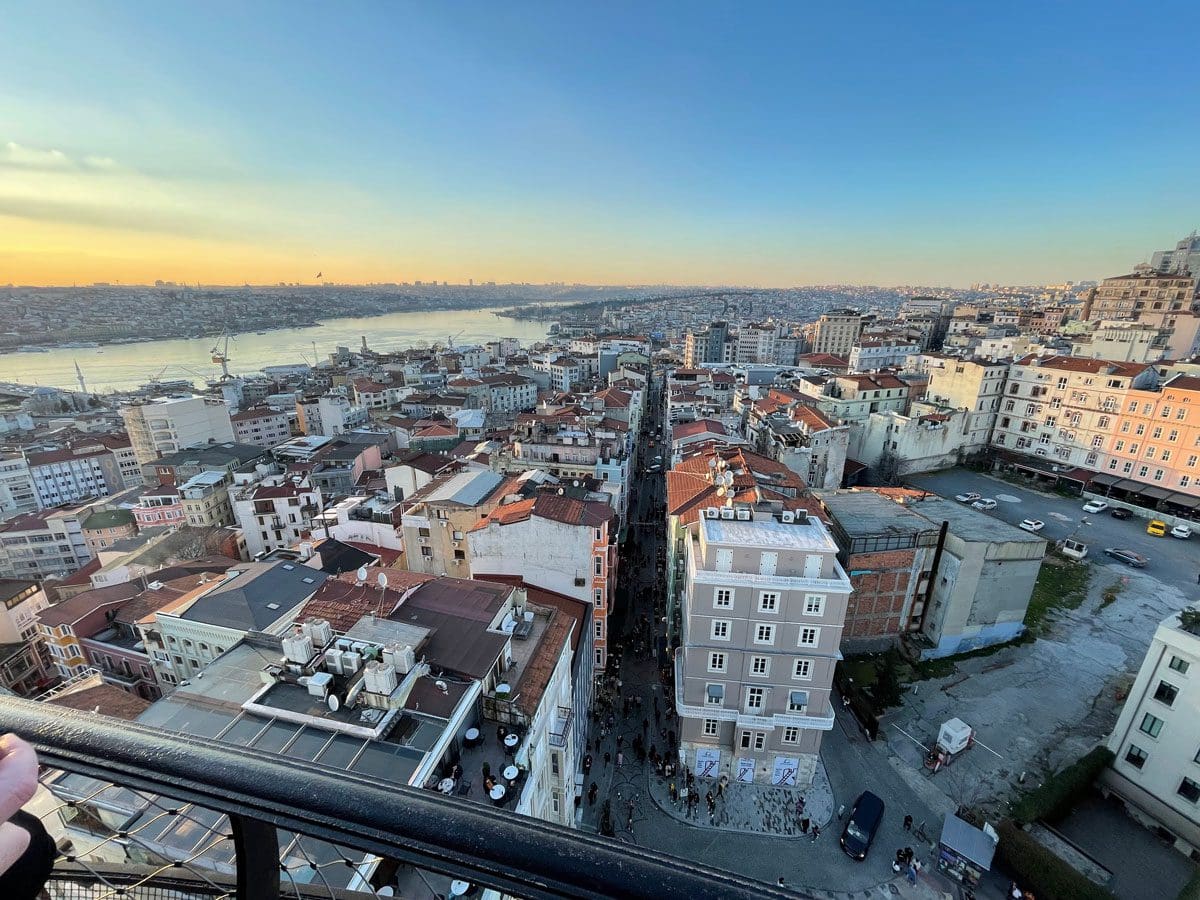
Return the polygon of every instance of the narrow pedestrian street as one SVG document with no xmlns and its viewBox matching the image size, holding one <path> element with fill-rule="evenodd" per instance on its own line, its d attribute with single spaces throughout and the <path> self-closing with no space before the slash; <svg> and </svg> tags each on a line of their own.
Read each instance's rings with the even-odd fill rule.
<svg viewBox="0 0 1200 900">
<path fill-rule="evenodd" d="M 908 813 L 935 833 L 942 820 L 886 762 L 886 752 L 864 740 L 852 718 L 839 710 L 837 727 L 826 736 L 820 779 L 806 790 L 699 782 L 693 783 L 700 801 L 689 809 L 679 792 L 686 783 L 677 773 L 667 778 L 651 760 L 677 763 L 670 663 L 662 643 L 665 609 L 665 470 L 670 468 L 670 433 L 663 434 L 656 390 L 646 414 L 649 433 L 639 437 L 638 472 L 633 481 L 627 538 L 622 550 L 617 606 L 609 620 L 613 641 L 609 671 L 598 685 L 589 746 L 593 764 L 585 778 L 582 826 L 618 841 L 645 846 L 775 883 L 780 880 L 800 896 L 818 898 L 876 897 L 957 898 L 960 894 L 933 871 L 931 848 L 903 830 L 900 820 Z M 890 811 L 873 852 L 863 863 L 851 860 L 840 850 L 838 812 L 866 788 L 882 794 Z M 926 866 L 915 886 L 891 869 L 892 848 L 912 845 Z M 646 464 L 659 454 L 665 462 L 660 472 L 645 472 Z M 805 794 L 805 815 L 797 814 L 796 798 Z M 811 821 L 807 835 L 800 826 L 806 816 Z"/>
</svg>

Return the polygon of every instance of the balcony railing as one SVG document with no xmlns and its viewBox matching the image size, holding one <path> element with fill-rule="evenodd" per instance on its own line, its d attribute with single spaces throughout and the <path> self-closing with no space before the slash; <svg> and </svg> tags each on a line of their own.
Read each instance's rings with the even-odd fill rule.
<svg viewBox="0 0 1200 900">
<path fill-rule="evenodd" d="M 785 890 L 632 845 L 604 839 L 433 792 L 382 784 L 368 777 L 45 704 L 0 696 L 0 732 L 16 732 L 37 746 L 45 789 L 29 805 L 65 849 L 49 885 L 51 897 L 73 898 L 128 897 L 143 900 L 221 898 L 260 900 L 358 897 L 384 895 L 431 898 L 449 895 L 452 878 L 469 883 L 472 897 L 542 897 L 764 898 L 796 896 Z"/>
<path fill-rule="evenodd" d="M 570 707 L 558 706 L 554 722 L 548 736 L 549 744 L 556 747 L 565 747 L 571 726 L 573 711 Z"/>
</svg>

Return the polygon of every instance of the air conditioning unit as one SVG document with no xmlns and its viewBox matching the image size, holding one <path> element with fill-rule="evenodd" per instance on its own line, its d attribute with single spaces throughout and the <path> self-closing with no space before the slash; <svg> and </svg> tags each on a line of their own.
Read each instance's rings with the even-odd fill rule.
<svg viewBox="0 0 1200 900">
<path fill-rule="evenodd" d="M 735 517 L 735 513 L 733 509 L 729 507 L 722 507 L 719 511 L 720 518 L 724 520 L 733 520 Z"/>
<path fill-rule="evenodd" d="M 461 541 L 453 541 L 453 547 L 456 548 L 460 548 L 461 546 Z"/>
<path fill-rule="evenodd" d="M 750 521 L 752 518 L 751 510 L 747 508 L 738 508 L 736 511 L 736 519 L 743 521 Z"/>
<path fill-rule="evenodd" d="M 720 515 L 720 510 L 716 507 L 708 507 L 704 509 L 704 517 L 711 519 L 717 519 Z"/>
<path fill-rule="evenodd" d="M 784 523 L 795 523 L 795 516 L 794 512 L 788 510 L 784 510 L 781 514 L 781 521 Z"/>
<path fill-rule="evenodd" d="M 799 524 L 806 524 L 808 521 L 808 512 L 805 510 L 797 510 L 794 512 L 795 522 Z"/>
</svg>

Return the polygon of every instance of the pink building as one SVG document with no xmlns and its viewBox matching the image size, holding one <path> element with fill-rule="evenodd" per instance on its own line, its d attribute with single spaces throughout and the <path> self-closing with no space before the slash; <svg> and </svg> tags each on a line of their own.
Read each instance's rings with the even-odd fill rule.
<svg viewBox="0 0 1200 900">
<path fill-rule="evenodd" d="M 156 487 L 148 489 L 138 496 L 139 503 L 132 511 L 139 529 L 180 524 L 185 518 L 179 491 L 175 485 L 161 484 Z"/>
</svg>

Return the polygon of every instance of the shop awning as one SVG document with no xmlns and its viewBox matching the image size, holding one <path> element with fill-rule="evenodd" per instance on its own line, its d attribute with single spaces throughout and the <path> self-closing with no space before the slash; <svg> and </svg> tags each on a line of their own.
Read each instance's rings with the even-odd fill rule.
<svg viewBox="0 0 1200 900">
<path fill-rule="evenodd" d="M 809 699 L 809 692 L 805 691 L 791 691 L 790 696 L 790 701 L 793 706 L 807 706 Z"/>
<path fill-rule="evenodd" d="M 1128 479 L 1124 479 L 1111 486 L 1115 489 L 1134 494 L 1140 493 L 1141 488 L 1145 486 L 1142 483 Z"/>
<path fill-rule="evenodd" d="M 707 695 L 710 700 L 721 700 L 724 696 L 724 686 L 719 684 L 709 684 L 707 687 Z"/>
<path fill-rule="evenodd" d="M 1176 493 L 1172 493 L 1166 500 L 1167 503 L 1185 509 L 1195 509 L 1200 508 L 1200 497 Z"/>
<path fill-rule="evenodd" d="M 1115 485 L 1122 480 L 1120 477 L 1101 473 L 1095 475 L 1091 478 L 1090 485 L 1093 487 L 1110 487 Z"/>
<path fill-rule="evenodd" d="M 1141 496 L 1158 500 L 1164 500 L 1171 496 L 1172 492 L 1163 488 L 1151 485 L 1143 487 L 1139 492 Z"/>
</svg>

